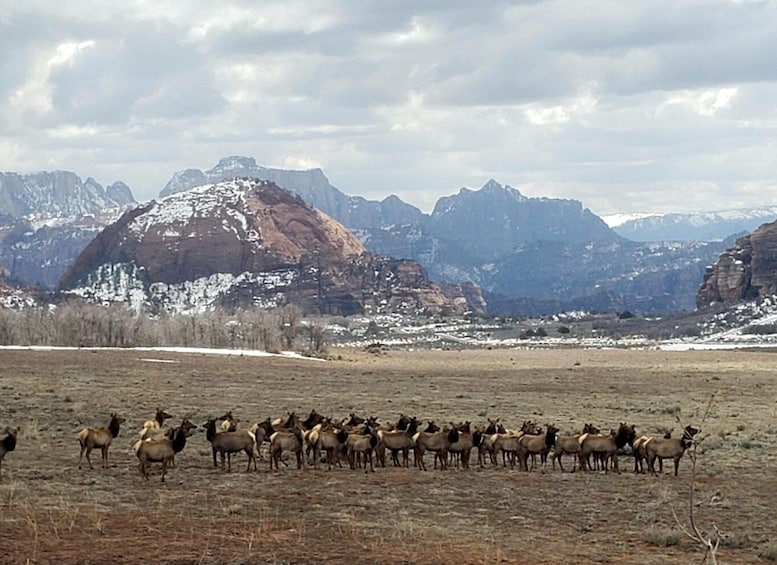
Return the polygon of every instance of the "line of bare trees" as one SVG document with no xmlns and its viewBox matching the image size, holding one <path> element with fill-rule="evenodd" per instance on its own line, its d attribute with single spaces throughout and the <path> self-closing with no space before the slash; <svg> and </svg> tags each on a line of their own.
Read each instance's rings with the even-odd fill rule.
<svg viewBox="0 0 777 565">
<path fill-rule="evenodd" d="M 248 349 L 256 349 L 268 351 L 295 350 L 317 355 L 325 351 L 328 338 L 324 326 L 310 320 L 303 320 L 300 308 L 292 305 L 271 309 L 255 309 L 232 312 L 220 309 L 204 313 L 157 316 L 136 313 L 124 305 L 116 304 L 104 306 L 82 303 L 67 303 L 56 307 L 15 310 L 0 308 L 0 345 L 26 345 L 96 347 L 138 347 L 179 346 Z"/>
</svg>

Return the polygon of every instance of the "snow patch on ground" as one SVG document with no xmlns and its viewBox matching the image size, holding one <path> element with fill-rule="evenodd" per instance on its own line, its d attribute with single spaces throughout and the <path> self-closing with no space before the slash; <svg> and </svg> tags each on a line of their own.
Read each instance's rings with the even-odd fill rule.
<svg viewBox="0 0 777 565">
<path fill-rule="evenodd" d="M 8 346 L 0 346 L 0 350 L 9 350 L 50 351 L 128 351 L 185 354 L 214 355 L 254 357 L 280 357 L 318 361 L 323 361 L 323 359 L 308 357 L 292 351 L 284 351 L 280 353 L 272 353 L 260 350 L 230 349 L 186 347 L 148 347 L 126 348 L 88 347 L 46 346 L 33 346 L 12 345 Z M 140 359 L 145 361 L 166 362 L 175 362 L 175 361 L 156 359 Z"/>
</svg>

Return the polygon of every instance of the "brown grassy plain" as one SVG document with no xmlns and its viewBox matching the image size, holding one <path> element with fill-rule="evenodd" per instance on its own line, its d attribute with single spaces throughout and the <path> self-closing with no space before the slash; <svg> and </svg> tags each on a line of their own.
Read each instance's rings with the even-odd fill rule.
<svg viewBox="0 0 777 565">
<path fill-rule="evenodd" d="M 148 483 L 140 475 L 130 446 L 142 422 L 152 417 L 157 406 L 199 422 L 232 409 L 244 422 L 312 409 L 341 418 L 352 411 L 394 421 L 400 412 L 444 422 L 468 419 L 481 425 L 489 415 L 516 427 L 527 417 L 571 432 L 591 420 L 606 429 L 628 420 L 643 434 L 678 425 L 674 417 L 677 410 L 684 423 L 698 423 L 712 393 L 716 395 L 704 429 L 704 453 L 700 455 L 696 514 L 703 528 L 715 523 L 726 537 L 717 555 L 723 563 L 755 563 L 777 558 L 775 508 L 777 504 L 777 377 L 777 356 L 767 352 L 682 352 L 562 349 L 550 350 L 391 351 L 384 355 L 335 350 L 336 362 L 120 351 L 0 351 L 0 426 L 17 425 L 22 428 L 17 449 L 5 457 L 0 488 L 0 562 L 5 563 L 531 563 L 699 563 L 703 554 L 676 526 L 672 508 L 687 525 L 690 460 L 682 460 L 680 477 L 633 475 L 633 459 L 621 455 L 621 474 L 553 472 L 550 468 L 527 473 L 493 466 L 445 471 L 381 468 L 372 474 L 347 469 L 297 471 L 291 466 L 269 474 L 267 462 L 260 462 L 260 472 L 245 473 L 242 454 L 230 474 L 212 467 L 209 448 L 202 432 L 192 437 L 163 485 L 157 468 Z M 77 433 L 83 425 L 104 426 L 112 410 L 128 419 L 110 450 L 110 469 L 88 469 L 79 470 Z"/>
</svg>

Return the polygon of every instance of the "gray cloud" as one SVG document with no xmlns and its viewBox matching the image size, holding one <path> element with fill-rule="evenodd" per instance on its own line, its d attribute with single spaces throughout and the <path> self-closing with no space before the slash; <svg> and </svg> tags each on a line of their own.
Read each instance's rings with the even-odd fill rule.
<svg viewBox="0 0 777 565">
<path fill-rule="evenodd" d="M 322 166 L 332 182 L 345 191 L 380 198 L 392 192 L 429 210 L 436 199 L 463 186 L 478 187 L 492 177 L 534 196 L 577 198 L 598 213 L 638 211 L 682 211 L 771 204 L 777 165 L 773 161 L 777 84 L 777 4 L 767 1 L 690 0 L 685 2 L 620 3 L 570 0 L 485 3 L 415 1 L 346 3 L 341 0 L 265 2 L 237 0 L 217 4 L 203 0 L 164 6 L 140 1 L 115 4 L 97 0 L 74 0 L 66 5 L 32 0 L 8 8 L 0 18 L 0 145 L 6 170 L 68 169 L 106 183 L 124 179 L 141 199 L 154 198 L 174 170 L 189 167 L 208 168 L 224 155 L 247 154 L 266 165 L 285 167 Z"/>
</svg>

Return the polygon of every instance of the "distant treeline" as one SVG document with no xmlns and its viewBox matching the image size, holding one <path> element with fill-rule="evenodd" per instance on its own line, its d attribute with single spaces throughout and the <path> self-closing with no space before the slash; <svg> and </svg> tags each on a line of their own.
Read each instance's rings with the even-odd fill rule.
<svg viewBox="0 0 777 565">
<path fill-rule="evenodd" d="M 326 346 L 327 337 L 323 326 L 306 320 L 302 322 L 302 311 L 296 306 L 291 305 L 273 309 L 257 309 L 229 312 L 219 309 L 205 313 L 158 316 L 137 313 L 123 305 L 102 306 L 83 303 L 71 303 L 49 308 L 29 308 L 18 310 L 0 308 L 0 345 L 34 345 L 90 347 L 148 347 L 171 346 L 253 349 L 275 352 L 283 350 L 294 350 L 314 354 L 323 352 Z"/>
</svg>

